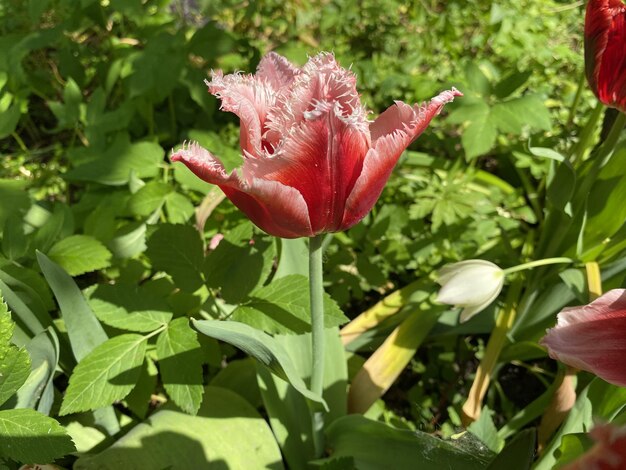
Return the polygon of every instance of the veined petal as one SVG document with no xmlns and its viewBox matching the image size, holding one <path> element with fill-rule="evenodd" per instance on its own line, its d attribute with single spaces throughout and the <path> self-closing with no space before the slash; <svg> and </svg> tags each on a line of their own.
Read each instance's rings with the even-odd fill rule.
<svg viewBox="0 0 626 470">
<path fill-rule="evenodd" d="M 342 115 L 338 104 L 331 108 L 322 105 L 308 114 L 304 121 L 289 132 L 274 156 L 262 160 L 248 159 L 244 162 L 244 177 L 251 177 L 278 182 L 296 189 L 304 198 L 308 207 L 311 224 L 314 233 L 338 231 L 342 229 L 342 221 L 346 199 L 361 172 L 363 159 L 368 151 L 368 135 L 364 135 L 361 127 Z"/>
<path fill-rule="evenodd" d="M 626 44 L 626 5 L 620 0 L 590 0 L 587 6 L 585 21 L 585 68 L 588 82 L 600 101 L 607 105 L 616 107 L 626 112 L 626 54 L 624 44 Z"/>
<path fill-rule="evenodd" d="M 300 73 L 300 69 L 294 66 L 290 61 L 276 53 L 270 52 L 263 57 L 258 65 L 255 77 L 260 80 L 266 81 L 277 91 L 284 87 L 290 86 L 294 80 L 295 76 Z"/>
<path fill-rule="evenodd" d="M 373 148 L 367 153 L 363 165 L 363 169 L 347 201 L 342 225 L 342 229 L 347 229 L 361 220 L 371 209 L 379 197 L 392 171 L 400 156 L 410 143 L 424 131 L 430 122 L 441 110 L 446 103 L 450 102 L 457 96 L 463 96 L 460 92 L 454 88 L 438 95 L 427 104 L 410 106 L 402 102 L 397 102 L 380 115 L 378 119 L 370 125 L 370 133 Z"/>
<path fill-rule="evenodd" d="M 568 308 L 559 313 L 556 327 L 549 330 L 541 342 L 548 350 L 551 357 L 572 366 L 592 372 L 607 381 L 622 386 L 626 386 L 626 363 L 624 359 L 626 352 L 626 289 L 616 289 L 608 292 L 587 306 Z"/>
<path fill-rule="evenodd" d="M 267 115 L 276 100 L 276 91 L 268 81 L 261 80 L 251 75 L 231 74 L 224 76 L 220 70 L 212 72 L 212 81 L 206 82 L 210 92 L 222 101 L 221 109 L 235 113 L 240 119 L 240 141 L 241 149 L 256 157 L 263 156 L 262 134 L 264 131 Z"/>
<path fill-rule="evenodd" d="M 209 152 L 195 142 L 175 152 L 171 157 L 172 162 L 179 161 L 183 163 L 200 178 L 210 183 L 218 185 L 232 202 L 250 218 L 252 222 L 271 235 L 287 238 L 295 238 L 303 236 L 313 236 L 307 206 L 303 197 L 296 189 L 275 181 L 267 181 L 256 178 L 252 175 L 245 179 L 240 178 L 235 169 L 231 174 L 227 174 L 221 162 Z"/>
</svg>

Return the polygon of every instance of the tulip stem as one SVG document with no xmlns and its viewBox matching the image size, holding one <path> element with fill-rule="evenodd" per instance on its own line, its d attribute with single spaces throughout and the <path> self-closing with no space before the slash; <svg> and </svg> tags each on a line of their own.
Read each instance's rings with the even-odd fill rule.
<svg viewBox="0 0 626 470">
<path fill-rule="evenodd" d="M 516 272 L 537 267 L 546 265 L 555 264 L 572 263 L 575 261 L 570 258 L 564 257 L 556 257 L 554 258 L 549 258 L 537 260 L 522 264 L 514 266 L 509 268 L 503 269 L 504 274 L 507 275 Z"/>
<path fill-rule="evenodd" d="M 325 349 L 324 310 L 323 303 L 323 245 L 323 235 L 318 235 L 309 239 L 309 275 L 312 342 L 312 354 L 311 391 L 321 397 L 323 392 Z M 323 412 L 314 410 L 312 418 L 313 422 L 313 434 L 316 456 L 321 458 L 324 449 L 323 436 Z"/>
</svg>

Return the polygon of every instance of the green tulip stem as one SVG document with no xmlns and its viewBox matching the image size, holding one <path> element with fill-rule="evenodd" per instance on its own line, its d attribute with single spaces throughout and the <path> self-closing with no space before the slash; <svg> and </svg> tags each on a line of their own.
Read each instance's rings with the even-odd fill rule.
<svg viewBox="0 0 626 470">
<path fill-rule="evenodd" d="M 321 397 L 323 392 L 325 349 L 324 311 L 323 302 L 323 263 L 322 259 L 323 249 L 323 236 L 319 235 L 309 239 L 309 267 L 310 301 L 312 340 L 312 354 L 311 391 Z M 323 412 L 316 409 L 313 413 L 313 433 L 316 455 L 321 458 L 324 449 L 323 436 Z"/>
<path fill-rule="evenodd" d="M 525 263 L 504 269 L 503 271 L 505 275 L 524 270 L 546 265 L 555 264 L 573 263 L 575 261 L 570 258 L 564 257 L 557 257 L 553 258 L 549 258 L 537 260 Z"/>
</svg>

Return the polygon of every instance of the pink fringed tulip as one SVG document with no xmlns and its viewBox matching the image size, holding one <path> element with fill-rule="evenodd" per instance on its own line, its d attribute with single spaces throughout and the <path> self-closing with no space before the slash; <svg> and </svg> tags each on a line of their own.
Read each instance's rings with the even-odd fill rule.
<svg viewBox="0 0 626 470">
<path fill-rule="evenodd" d="M 626 427 L 618 427 L 608 424 L 595 426 L 589 434 L 596 443 L 593 447 L 586 452 L 579 458 L 565 466 L 560 470 L 622 470 L 626 469 Z"/>
<path fill-rule="evenodd" d="M 322 53 L 310 59 L 302 68 L 297 68 L 279 54 L 270 53 L 261 60 L 255 75 L 232 74 L 224 76 L 221 71 L 212 72 L 212 80 L 207 83 L 210 92 L 222 100 L 222 109 L 235 113 L 241 119 L 240 144 L 244 159 L 242 167 L 228 174 L 219 159 L 194 142 L 172 154 L 171 161 L 181 161 L 203 180 L 219 186 L 230 200 L 258 226 L 269 234 L 285 238 L 311 237 L 321 233 L 345 230 L 360 221 L 374 205 L 400 155 L 413 140 L 423 132 L 433 117 L 439 113 L 445 104 L 461 94 L 455 89 L 443 92 L 426 104 L 410 106 L 398 101 L 372 122 L 367 121 L 368 112 L 360 102 L 354 74 L 338 65 L 332 54 Z"/>
<path fill-rule="evenodd" d="M 615 107 L 624 112 L 626 111 L 626 6 L 622 0 L 590 0 L 587 5 L 585 24 L 585 64 L 587 79 L 592 89 L 600 101 L 608 106 Z"/>
<path fill-rule="evenodd" d="M 556 327 L 549 330 L 541 342 L 548 350 L 551 357 L 571 366 L 591 372 L 613 384 L 626 387 L 626 289 L 616 289 L 608 292 L 588 305 L 578 307 L 566 308 L 559 313 Z"/>
</svg>

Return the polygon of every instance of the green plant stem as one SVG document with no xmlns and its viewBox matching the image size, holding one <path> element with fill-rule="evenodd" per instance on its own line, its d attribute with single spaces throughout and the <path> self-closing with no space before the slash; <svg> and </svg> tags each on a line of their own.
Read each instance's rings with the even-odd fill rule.
<svg viewBox="0 0 626 470">
<path fill-rule="evenodd" d="M 323 264 L 322 256 L 323 252 L 323 235 L 319 235 L 309 239 L 309 273 L 312 340 L 312 356 L 311 391 L 322 397 L 323 389 L 325 349 L 324 338 L 323 278 L 322 268 Z M 312 418 L 313 426 L 313 434 L 316 456 L 321 457 L 324 449 L 323 436 L 323 412 L 314 409 Z"/>
<path fill-rule="evenodd" d="M 507 275 L 516 272 L 537 267 L 542 266 L 553 264 L 573 263 L 575 261 L 566 257 L 557 257 L 553 258 L 549 258 L 537 260 L 507 268 L 503 270 L 504 274 Z"/>
<path fill-rule="evenodd" d="M 569 111 L 568 119 L 565 127 L 569 128 L 573 122 L 579 104 L 583 89 L 586 88 L 586 78 L 584 66 L 580 74 L 575 97 Z"/>
</svg>

